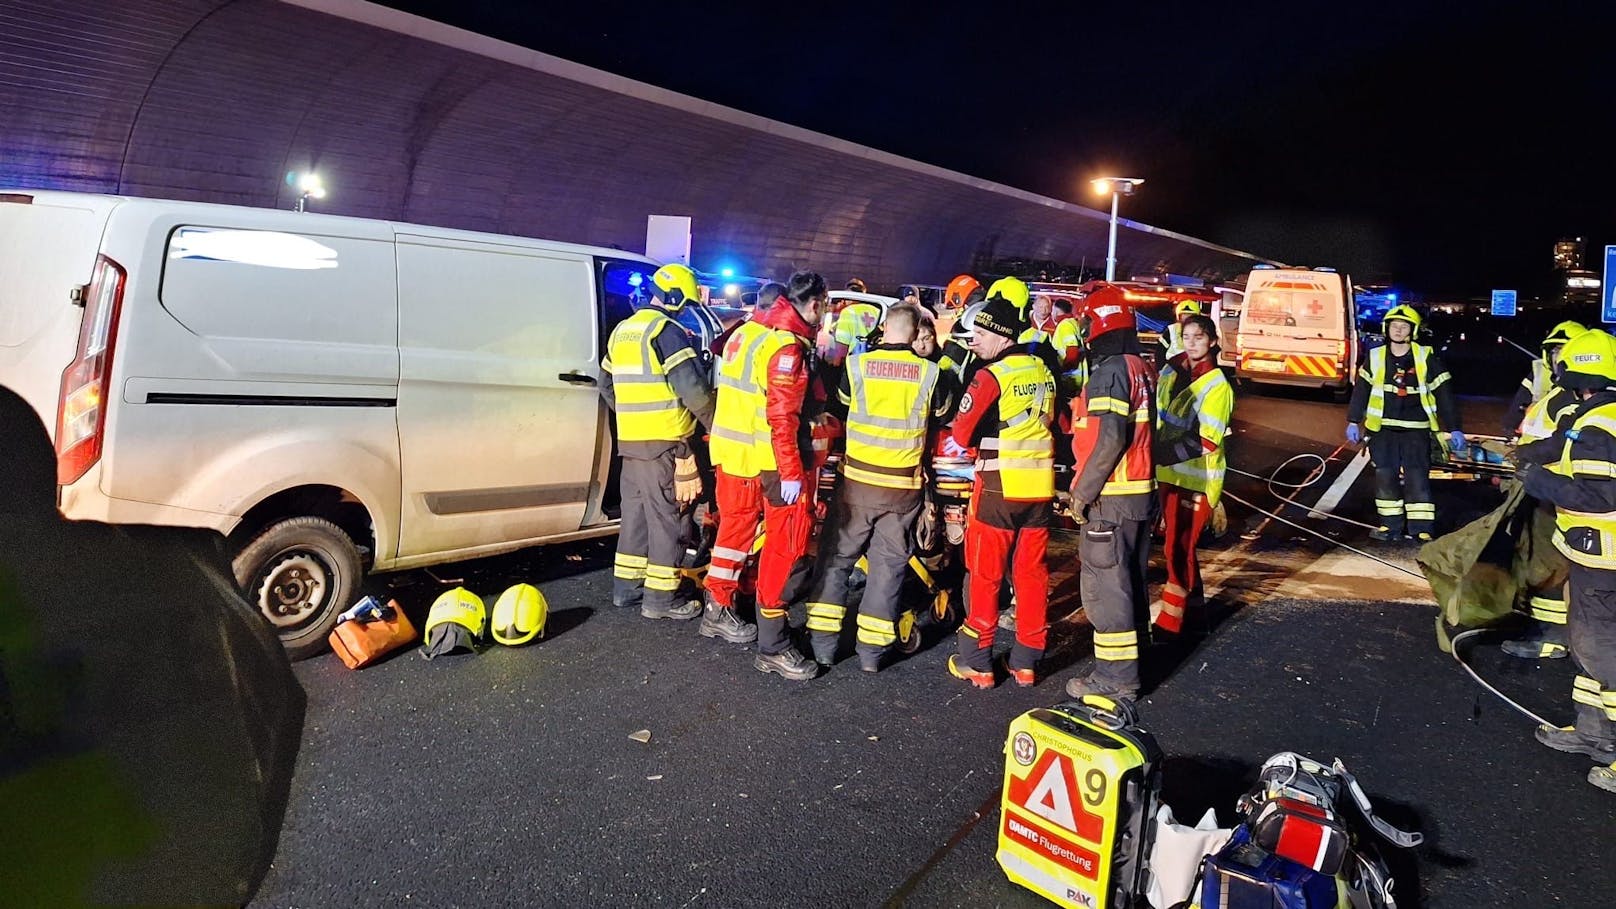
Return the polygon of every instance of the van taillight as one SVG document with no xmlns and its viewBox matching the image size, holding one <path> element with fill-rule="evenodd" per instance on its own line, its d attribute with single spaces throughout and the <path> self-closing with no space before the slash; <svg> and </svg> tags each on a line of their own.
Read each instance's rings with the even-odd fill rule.
<svg viewBox="0 0 1616 909">
<path fill-rule="evenodd" d="M 1344 340 L 1338 340 L 1336 343 L 1336 359 L 1341 362 L 1345 362 L 1347 353 L 1347 342 Z"/>
<path fill-rule="evenodd" d="M 84 300 L 85 307 L 75 358 L 63 373 L 59 402 L 56 440 L 58 485 L 68 485 L 80 479 L 101 457 L 111 370 L 118 324 L 126 281 L 126 270 L 105 256 L 99 255 Z"/>
</svg>

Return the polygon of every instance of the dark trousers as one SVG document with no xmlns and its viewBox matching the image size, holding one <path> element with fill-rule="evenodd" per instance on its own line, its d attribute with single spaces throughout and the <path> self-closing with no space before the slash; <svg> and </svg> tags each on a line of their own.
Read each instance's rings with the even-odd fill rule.
<svg viewBox="0 0 1616 909">
<path fill-rule="evenodd" d="M 867 581 L 859 607 L 857 652 L 880 654 L 897 641 L 896 624 L 901 608 L 901 591 L 910 554 L 909 533 L 921 509 L 921 492 L 889 501 L 860 501 L 854 481 L 845 481 L 834 501 L 819 540 L 819 567 L 808 596 L 807 627 L 816 640 L 815 649 L 833 645 L 845 621 L 848 577 L 860 556 L 868 556 Z"/>
<path fill-rule="evenodd" d="M 650 459 L 623 457 L 621 477 L 621 523 L 614 567 L 613 604 L 622 607 L 637 607 L 643 603 L 654 606 L 668 606 L 674 604 L 681 579 L 679 567 L 685 551 L 685 520 L 674 498 L 674 455 L 671 451 Z"/>
<path fill-rule="evenodd" d="M 1092 678 L 1111 686 L 1137 690 L 1140 684 L 1139 662 L 1139 631 L 1149 619 L 1146 579 L 1151 521 L 1126 518 L 1104 497 L 1088 511 L 1088 521 L 1083 527 L 1079 544 L 1080 570 L 1080 593 L 1084 609 L 1093 627 L 1096 663 Z"/>
<path fill-rule="evenodd" d="M 1616 722 L 1616 571 L 1593 569 L 1573 563 L 1570 570 L 1570 594 L 1567 632 L 1569 651 L 1580 671 L 1573 685 L 1573 699 L 1577 706 L 1579 728 L 1591 725 L 1609 737 Z"/>
<path fill-rule="evenodd" d="M 1393 535 L 1433 533 L 1435 513 L 1430 484 L 1430 451 L 1431 439 L 1429 430 L 1384 429 L 1371 435 L 1368 443 L 1376 478 L 1376 506 L 1380 522 Z"/>
</svg>

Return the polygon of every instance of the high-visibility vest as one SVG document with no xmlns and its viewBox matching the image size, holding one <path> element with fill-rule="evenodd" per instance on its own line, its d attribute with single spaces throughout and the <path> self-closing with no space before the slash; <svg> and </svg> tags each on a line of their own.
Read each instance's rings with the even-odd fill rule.
<svg viewBox="0 0 1616 909">
<path fill-rule="evenodd" d="M 874 349 L 851 358 L 846 369 L 850 394 L 843 475 L 850 480 L 895 489 L 921 489 L 920 462 L 924 451 L 928 418 L 933 394 L 940 372 L 938 367 L 908 350 Z"/>
<path fill-rule="evenodd" d="M 1549 394 L 1553 387 L 1553 371 L 1540 357 L 1532 361 L 1530 376 L 1522 379 L 1522 385 L 1529 391 L 1532 401 L 1539 401 Z"/>
<path fill-rule="evenodd" d="M 1053 376 L 1038 358 L 1026 353 L 1013 353 L 986 366 L 999 385 L 995 434 L 981 439 L 976 467 L 978 475 L 997 474 L 1004 498 L 1015 500 L 1047 500 L 1053 497 L 1053 436 L 1048 426 L 1055 404 L 1056 393 Z"/>
<path fill-rule="evenodd" d="M 1175 321 L 1169 324 L 1162 336 L 1166 347 L 1165 359 L 1170 359 L 1184 352 L 1183 339 L 1183 325 Z"/>
<path fill-rule="evenodd" d="M 1073 469 L 1080 475 L 1099 437 L 1100 425 L 1099 416 L 1109 412 L 1121 415 L 1132 424 L 1132 438 L 1102 489 L 1101 496 L 1115 496 L 1153 493 L 1156 482 L 1151 449 L 1152 433 L 1151 401 L 1153 392 L 1149 368 L 1138 355 L 1127 355 L 1128 378 L 1133 397 L 1130 401 L 1107 398 L 1092 398 L 1086 381 L 1074 410 L 1073 433 L 1074 454 L 1078 457 Z"/>
<path fill-rule="evenodd" d="M 1369 383 L 1370 391 L 1364 421 L 1365 427 L 1372 432 L 1380 430 L 1383 426 L 1394 429 L 1421 429 L 1440 430 L 1434 394 L 1435 387 L 1429 383 L 1428 368 L 1430 349 L 1421 344 L 1411 344 L 1415 369 L 1416 389 L 1421 405 L 1428 417 L 1425 423 L 1384 419 L 1386 395 L 1397 395 L 1398 388 L 1387 384 L 1388 345 L 1381 345 L 1370 351 L 1369 364 L 1360 369 L 1360 376 Z M 1438 385 L 1448 377 L 1444 374 Z"/>
<path fill-rule="evenodd" d="M 1557 507 L 1554 544 L 1570 560 L 1588 568 L 1616 570 L 1616 512 L 1597 513 L 1577 512 Z M 1556 472 L 1574 479 L 1586 477 L 1616 483 L 1616 463 L 1602 460 L 1573 460 L 1572 450 L 1577 434 L 1590 426 L 1616 437 L 1616 403 L 1609 403 L 1594 408 L 1576 418 L 1568 434 Z M 1597 552 L 1588 551 L 1597 547 Z"/>
<path fill-rule="evenodd" d="M 756 462 L 756 433 L 758 425 L 766 426 L 766 399 L 756 358 L 757 351 L 772 330 L 756 321 L 747 321 L 736 328 L 727 341 L 718 362 L 715 379 L 716 391 L 716 408 L 709 441 L 709 450 L 712 464 L 732 477 L 748 478 L 757 476 L 761 469 Z"/>
<path fill-rule="evenodd" d="M 837 314 L 833 336 L 834 340 L 846 346 L 850 353 L 863 352 L 866 348 L 866 339 L 879 323 L 882 315 L 880 307 L 875 304 L 861 301 L 853 301 L 848 304 Z"/>
<path fill-rule="evenodd" d="M 1157 481 L 1205 494 L 1210 504 L 1214 506 L 1219 502 L 1224 484 L 1227 465 L 1223 442 L 1228 432 L 1234 404 L 1233 390 L 1221 371 L 1214 367 L 1183 388 L 1184 376 L 1176 369 L 1169 367 L 1163 371 L 1158 389 L 1158 425 L 1198 436 L 1216 447 L 1212 450 L 1182 463 L 1156 466 Z"/>
<path fill-rule="evenodd" d="M 1023 345 L 1030 345 L 1038 343 L 1048 343 L 1052 340 L 1050 333 L 1036 327 L 1028 327 L 1021 332 L 1017 339 L 1017 343 Z"/>
<path fill-rule="evenodd" d="M 1519 430 L 1520 441 L 1524 443 L 1548 439 L 1555 433 L 1560 419 L 1567 409 L 1575 409 L 1577 402 L 1569 393 L 1562 389 L 1554 389 L 1547 394 L 1533 401 L 1526 410 Z"/>
<path fill-rule="evenodd" d="M 612 375 L 618 441 L 675 441 L 687 438 L 695 432 L 696 421 L 667 380 L 668 371 L 696 355 L 688 346 L 664 363 L 654 348 L 653 341 L 664 329 L 681 330 L 663 310 L 654 307 L 640 310 L 619 323 L 610 336 L 603 366 Z"/>
<path fill-rule="evenodd" d="M 1051 343 L 1052 347 L 1063 364 L 1068 363 L 1074 351 L 1081 351 L 1081 338 L 1079 328 L 1079 320 L 1072 318 L 1066 318 L 1057 323 L 1051 337 Z"/>
</svg>

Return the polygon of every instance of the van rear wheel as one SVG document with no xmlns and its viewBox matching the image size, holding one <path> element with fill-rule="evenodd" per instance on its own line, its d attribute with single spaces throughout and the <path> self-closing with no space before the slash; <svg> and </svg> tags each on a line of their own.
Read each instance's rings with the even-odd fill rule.
<svg viewBox="0 0 1616 909">
<path fill-rule="evenodd" d="M 357 547 L 348 535 L 332 522 L 321 518 L 305 516 L 281 520 L 266 527 L 233 560 L 233 572 L 248 601 L 272 627 L 292 660 L 302 660 L 322 652 L 337 618 L 355 596 L 364 570 Z"/>
</svg>

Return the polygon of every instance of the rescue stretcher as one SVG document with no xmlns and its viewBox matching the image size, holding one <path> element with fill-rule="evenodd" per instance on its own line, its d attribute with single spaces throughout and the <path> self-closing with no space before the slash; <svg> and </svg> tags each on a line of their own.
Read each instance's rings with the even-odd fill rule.
<svg viewBox="0 0 1616 909">
<path fill-rule="evenodd" d="M 1510 446 L 1509 439 L 1502 436 L 1466 434 L 1467 447 L 1461 452 L 1452 452 L 1445 443 L 1433 447 L 1433 461 L 1429 476 L 1433 480 L 1489 481 L 1494 478 L 1512 476 L 1516 468 L 1507 456 Z"/>
</svg>

